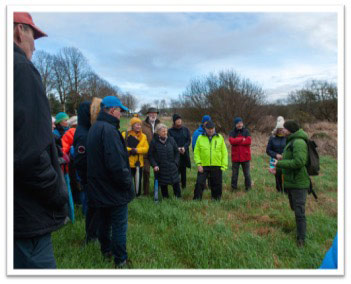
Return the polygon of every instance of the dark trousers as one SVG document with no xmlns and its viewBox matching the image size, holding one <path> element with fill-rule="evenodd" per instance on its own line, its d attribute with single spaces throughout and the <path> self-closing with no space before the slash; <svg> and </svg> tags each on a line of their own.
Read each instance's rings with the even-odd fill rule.
<svg viewBox="0 0 351 284">
<path fill-rule="evenodd" d="M 308 189 L 288 189 L 288 196 L 291 209 L 294 211 L 295 215 L 297 230 L 297 239 L 300 240 L 305 240 L 306 232 L 306 223 L 305 210 L 306 198 Z"/>
<path fill-rule="evenodd" d="M 284 191 L 282 179 L 282 173 L 281 169 L 276 169 L 275 179 L 276 183 L 276 188 L 278 192 L 283 192 L 283 190 L 286 194 L 288 192 Z"/>
<path fill-rule="evenodd" d="M 142 183 L 143 168 L 141 166 L 139 169 L 139 181 L 138 194 L 137 192 L 136 196 L 140 196 L 141 195 Z M 135 181 L 136 169 L 137 168 L 131 168 L 131 172 L 134 179 Z M 136 183 L 134 181 L 134 183 L 136 187 Z"/>
<path fill-rule="evenodd" d="M 143 176 L 143 193 L 145 196 L 149 195 L 149 189 L 150 183 L 149 185 L 150 173 L 150 164 L 149 160 L 144 158 Z"/>
<path fill-rule="evenodd" d="M 181 184 L 182 188 L 186 188 L 186 166 L 182 167 L 184 166 L 181 167 L 181 165 L 178 169 L 178 171 L 181 177 Z"/>
<path fill-rule="evenodd" d="M 98 237 L 100 221 L 99 213 L 99 209 L 95 207 L 88 206 L 86 210 L 85 226 L 86 234 L 86 243 L 97 239 Z"/>
<path fill-rule="evenodd" d="M 53 251 L 53 248 L 51 238 L 51 233 L 40 236 L 31 238 L 14 238 L 14 269 L 41 269 L 45 268 L 54 269 L 56 268 L 56 263 Z"/>
<path fill-rule="evenodd" d="M 101 251 L 103 255 L 107 255 L 111 253 L 114 257 L 114 261 L 117 266 L 126 260 L 127 260 L 127 254 L 126 245 L 127 237 L 128 215 L 128 205 L 122 205 L 124 206 L 101 208 L 99 208 L 100 223 L 99 230 L 99 240 L 101 247 Z"/>
<path fill-rule="evenodd" d="M 195 187 L 194 196 L 193 200 L 200 200 L 202 199 L 203 191 L 205 187 L 206 179 L 209 178 L 212 199 L 219 200 L 221 199 L 222 193 L 222 172 L 220 167 L 218 166 L 205 166 L 202 173 L 198 172 L 197 175 L 197 179 Z"/>
<path fill-rule="evenodd" d="M 231 186 L 233 189 L 237 189 L 238 178 L 239 172 L 239 168 L 241 164 L 243 171 L 245 179 L 245 187 L 247 190 L 251 188 L 250 166 L 250 161 L 246 161 L 248 162 L 233 162 L 232 165 L 232 173 Z"/>
<path fill-rule="evenodd" d="M 181 196 L 181 192 L 179 183 L 176 183 L 172 185 L 174 194 L 177 198 L 180 198 Z M 162 197 L 165 198 L 169 198 L 168 189 L 168 185 L 161 185 L 161 189 Z"/>
</svg>

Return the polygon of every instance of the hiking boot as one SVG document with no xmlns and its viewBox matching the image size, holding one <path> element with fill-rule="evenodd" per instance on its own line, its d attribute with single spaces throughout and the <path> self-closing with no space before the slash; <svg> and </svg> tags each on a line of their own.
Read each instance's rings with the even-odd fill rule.
<svg viewBox="0 0 351 284">
<path fill-rule="evenodd" d="M 305 241 L 301 239 L 297 240 L 297 245 L 299 248 L 303 248 L 305 245 Z"/>
</svg>

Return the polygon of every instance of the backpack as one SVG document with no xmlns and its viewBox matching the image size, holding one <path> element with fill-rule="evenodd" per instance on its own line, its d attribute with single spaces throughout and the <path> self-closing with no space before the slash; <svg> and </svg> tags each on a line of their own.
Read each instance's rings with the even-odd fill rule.
<svg viewBox="0 0 351 284">
<path fill-rule="evenodd" d="M 317 145 L 314 140 L 307 139 L 307 142 L 306 142 L 308 150 L 308 160 L 306 166 L 307 171 L 309 175 L 310 176 L 314 176 L 319 175 L 320 167 L 319 155 L 317 149 Z M 317 200 L 317 196 L 313 189 L 311 177 L 310 180 L 310 185 L 309 189 L 308 194 L 312 193 L 315 199 Z M 295 141 L 292 141 L 291 146 L 292 152 L 293 150 L 293 142 Z"/>
</svg>

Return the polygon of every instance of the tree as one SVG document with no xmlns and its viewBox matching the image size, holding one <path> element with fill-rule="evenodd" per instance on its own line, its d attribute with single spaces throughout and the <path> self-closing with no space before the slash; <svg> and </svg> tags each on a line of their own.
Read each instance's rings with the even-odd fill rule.
<svg viewBox="0 0 351 284">
<path fill-rule="evenodd" d="M 46 95 L 48 95 L 50 91 L 51 92 L 54 87 L 53 76 L 53 56 L 48 53 L 44 51 L 39 50 L 34 53 L 33 59 L 33 63 L 38 70 L 41 76 L 43 85 Z"/>
<path fill-rule="evenodd" d="M 336 84 L 327 81 L 317 80 L 314 80 L 307 82 L 303 88 L 290 93 L 288 98 L 289 104 L 294 106 L 295 112 L 302 112 L 313 116 L 317 119 L 321 120 L 325 120 L 335 122 L 337 121 L 337 97 L 338 93 Z"/>
<path fill-rule="evenodd" d="M 143 104 L 141 107 L 140 111 L 141 113 L 146 115 L 146 114 L 148 110 L 151 106 L 150 104 L 146 103 L 147 104 Z"/>
<path fill-rule="evenodd" d="M 239 116 L 243 118 L 246 126 L 253 125 L 258 122 L 263 112 L 261 106 L 264 101 L 265 96 L 261 87 L 256 85 L 247 79 L 241 77 L 233 71 L 223 71 L 216 74 L 210 74 L 206 77 L 192 80 L 190 84 L 180 98 L 180 102 L 183 108 L 181 112 L 185 118 L 194 121 L 199 121 L 203 115 L 210 114 L 216 124 L 218 129 L 228 133 L 233 127 L 233 118 Z"/>
<path fill-rule="evenodd" d="M 137 101 L 136 97 L 131 94 L 127 92 L 126 94 L 122 95 L 121 96 L 121 100 L 123 104 L 124 105 L 129 109 L 131 113 L 135 112 L 136 107 L 137 105 Z"/>
</svg>

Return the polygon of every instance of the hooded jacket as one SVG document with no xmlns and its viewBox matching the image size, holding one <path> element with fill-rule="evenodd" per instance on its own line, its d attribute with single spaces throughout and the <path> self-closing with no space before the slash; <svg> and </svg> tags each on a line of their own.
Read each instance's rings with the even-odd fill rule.
<svg viewBox="0 0 351 284">
<path fill-rule="evenodd" d="M 42 83 L 40 74 L 31 62 L 27 59 L 23 51 L 14 43 L 14 238 L 30 238 L 52 232 L 62 226 L 67 215 L 68 193 L 58 161 L 58 157 L 51 126 L 51 116 L 49 104 Z"/>
<path fill-rule="evenodd" d="M 184 147 L 185 151 L 185 153 L 184 154 L 180 154 L 180 159 L 179 166 L 182 167 L 186 167 L 190 168 L 191 166 L 189 147 L 191 142 L 191 138 L 189 129 L 183 126 L 179 128 L 173 127 L 168 130 L 168 132 L 169 136 L 173 137 L 178 147 Z"/>
<path fill-rule="evenodd" d="M 238 129 L 236 128 L 230 133 L 229 137 L 229 141 L 232 146 L 232 162 L 246 162 L 251 160 L 251 147 L 250 149 L 251 141 L 251 136 L 248 130 L 248 129 L 243 127 L 242 129 Z"/>
<path fill-rule="evenodd" d="M 194 154 L 194 159 L 197 166 L 201 165 L 202 166 L 220 166 L 222 171 L 228 169 L 228 154 L 225 142 L 223 136 L 217 133 L 212 136 L 212 140 L 205 134 L 200 135 L 197 140 L 195 149 Z"/>
<path fill-rule="evenodd" d="M 205 130 L 203 127 L 203 124 L 201 124 L 198 129 L 195 130 L 192 137 L 192 147 L 193 151 L 195 151 L 195 147 L 197 139 L 198 139 L 199 135 L 201 135 L 207 132 Z"/>
<path fill-rule="evenodd" d="M 132 181 L 132 177 L 129 164 L 128 155 L 124 139 L 119 131 L 119 120 L 115 117 L 101 110 L 96 121 L 89 131 L 87 141 L 87 174 L 88 180 L 87 193 L 90 207 L 107 207 L 122 206 L 128 204 L 135 196 Z"/>
<path fill-rule="evenodd" d="M 271 157 L 275 159 L 277 154 L 282 154 L 286 145 L 286 137 L 284 136 L 279 137 L 281 136 L 273 135 L 275 136 L 270 136 L 266 149 L 266 153 Z"/>
<path fill-rule="evenodd" d="M 78 124 L 76 130 L 74 134 L 73 144 L 74 148 L 74 164 L 76 169 L 82 185 L 87 185 L 87 157 L 86 146 L 88 133 L 91 126 L 90 109 L 91 102 L 84 102 L 79 105 L 78 110 Z"/>
<path fill-rule="evenodd" d="M 284 150 L 283 155 L 283 159 L 278 161 L 276 168 L 281 169 L 284 176 L 284 189 L 305 189 L 309 188 L 310 184 L 310 179 L 306 167 L 307 162 L 308 158 L 308 150 L 307 143 L 308 135 L 301 128 L 287 137 L 287 144 Z"/>
</svg>

